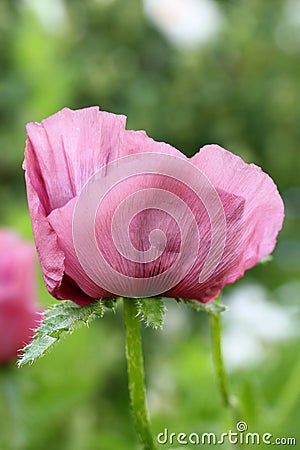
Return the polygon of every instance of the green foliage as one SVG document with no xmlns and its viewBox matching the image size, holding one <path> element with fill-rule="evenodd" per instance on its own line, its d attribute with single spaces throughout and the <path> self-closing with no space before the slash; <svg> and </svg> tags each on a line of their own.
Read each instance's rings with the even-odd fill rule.
<svg viewBox="0 0 300 450">
<path fill-rule="evenodd" d="M 145 322 L 146 326 L 155 329 L 162 329 L 163 327 L 166 309 L 162 298 L 158 297 L 151 298 L 145 298 L 137 300 L 137 305 L 138 315 L 143 322 Z"/>
<path fill-rule="evenodd" d="M 75 329 L 84 324 L 88 326 L 91 321 L 97 318 L 102 318 L 104 314 L 105 308 L 110 310 L 116 313 L 117 298 L 111 298 L 100 300 L 88 305 L 80 307 L 71 301 L 61 301 L 57 303 L 50 309 L 44 312 L 42 323 L 36 331 L 33 341 L 23 349 L 23 353 L 18 362 L 19 367 L 23 366 L 28 363 L 32 363 L 37 359 L 41 357 L 66 334 L 71 334 Z M 166 308 L 163 299 L 159 297 L 135 299 L 137 305 L 138 317 L 145 323 L 146 327 L 150 327 L 156 330 L 163 328 L 164 321 L 166 313 Z M 176 299 L 178 303 L 179 301 L 191 307 L 197 311 L 203 311 L 209 313 L 217 313 L 225 311 L 227 308 L 216 301 L 208 305 L 205 305 L 193 300 L 183 299 Z"/>
<path fill-rule="evenodd" d="M 64 335 L 72 333 L 75 329 L 84 324 L 88 326 L 90 322 L 97 318 L 102 318 L 104 314 L 105 308 L 110 310 L 116 312 L 117 299 L 113 298 L 100 300 L 85 306 L 79 306 L 71 301 L 61 301 L 57 303 L 50 309 L 44 312 L 42 323 L 36 331 L 33 341 L 23 349 L 23 353 L 18 362 L 19 367 L 32 363 L 37 359 L 45 355 Z M 145 323 L 146 327 L 150 327 L 156 330 L 163 328 L 164 321 L 166 313 L 166 308 L 163 299 L 159 297 L 135 299 L 137 305 L 138 317 Z M 217 313 L 225 311 L 226 307 L 216 302 L 206 305 L 200 303 L 193 300 L 181 299 L 177 299 L 178 302 L 182 302 L 198 311 L 203 311 L 209 313 Z"/>
<path fill-rule="evenodd" d="M 36 333 L 32 342 L 24 348 L 24 351 L 18 363 L 19 367 L 29 363 L 33 363 L 36 359 L 41 357 L 66 333 L 72 333 L 76 327 L 84 324 L 87 325 L 93 320 L 98 317 L 103 317 L 104 313 L 104 304 L 102 300 L 98 301 L 88 305 L 80 307 L 73 302 L 69 301 L 61 301 L 53 306 L 54 307 L 44 313 L 44 318 L 41 325 L 36 331 Z"/>
<path fill-rule="evenodd" d="M 213 314 L 225 312 L 228 308 L 226 306 L 221 304 L 217 299 L 212 302 L 208 304 L 203 304 L 198 301 L 190 299 L 186 299 L 178 298 L 177 301 L 185 304 L 197 311 L 199 312 L 200 311 L 205 312 L 209 314 Z"/>
</svg>

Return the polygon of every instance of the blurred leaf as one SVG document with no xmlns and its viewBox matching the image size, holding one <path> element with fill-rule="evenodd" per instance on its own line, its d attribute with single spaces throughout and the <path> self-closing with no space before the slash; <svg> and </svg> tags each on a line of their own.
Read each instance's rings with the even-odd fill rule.
<svg viewBox="0 0 300 450">
<path fill-rule="evenodd" d="M 263 265 L 268 263 L 272 261 L 273 259 L 273 255 L 268 255 L 262 258 L 262 259 L 258 261 L 258 264 L 263 264 Z"/>
<path fill-rule="evenodd" d="M 24 352 L 18 362 L 18 366 L 20 367 L 28 363 L 32 363 L 38 358 L 43 356 L 53 344 L 57 343 L 63 334 L 73 332 L 75 328 L 83 324 L 87 325 L 93 320 L 98 317 L 103 317 L 104 313 L 104 302 L 101 300 L 85 306 L 77 306 L 74 302 L 68 301 L 61 301 L 53 306 L 54 307 L 44 313 L 44 319 L 41 326 L 37 330 L 33 340 L 30 344 L 25 347 Z"/>
<path fill-rule="evenodd" d="M 145 298 L 137 300 L 138 316 L 145 322 L 147 327 L 151 327 L 155 329 L 162 329 L 164 323 L 165 313 L 166 309 L 162 298 Z"/>
</svg>

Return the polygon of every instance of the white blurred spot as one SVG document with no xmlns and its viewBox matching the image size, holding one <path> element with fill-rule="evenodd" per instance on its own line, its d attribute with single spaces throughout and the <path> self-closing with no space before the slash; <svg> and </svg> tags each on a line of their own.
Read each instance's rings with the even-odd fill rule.
<svg viewBox="0 0 300 450">
<path fill-rule="evenodd" d="M 288 20 L 290 23 L 291 24 L 298 26 L 300 26 L 300 5 L 299 0 L 288 0 L 286 4 L 286 16 Z"/>
<path fill-rule="evenodd" d="M 271 344 L 291 337 L 296 334 L 299 323 L 297 318 L 293 314 L 292 310 L 268 300 L 268 292 L 264 287 L 257 285 L 247 285 L 236 288 L 229 296 L 224 298 L 224 304 L 228 305 L 230 309 L 228 313 L 224 314 L 224 327 L 223 342 L 224 356 L 227 366 L 232 369 L 250 366 L 263 360 L 267 349 L 270 348 Z"/>
<path fill-rule="evenodd" d="M 220 27 L 223 18 L 220 9 L 214 0 L 144 0 L 145 11 L 148 16 L 153 22 L 171 41 L 180 46 L 192 46 L 203 43 L 216 34 Z"/>
<path fill-rule="evenodd" d="M 173 300 L 175 299 L 163 298 L 167 309 L 166 313 L 164 326 L 163 329 L 164 335 L 168 335 L 169 340 L 171 336 L 177 338 L 178 334 L 179 335 L 183 336 L 185 332 L 189 329 L 189 319 L 187 313 L 187 309 L 186 305 L 178 304 Z"/>
<path fill-rule="evenodd" d="M 285 283 L 276 289 L 276 295 L 282 303 L 288 303 L 295 314 L 300 314 L 300 301 L 299 303 L 300 295 L 300 281 L 295 280 Z"/>
<path fill-rule="evenodd" d="M 298 53 L 300 48 L 300 4 L 299 0 L 287 0 L 284 7 L 284 14 L 281 15 L 281 19 L 278 25 L 275 36 L 276 42 L 279 48 L 288 53 Z"/>
<path fill-rule="evenodd" d="M 32 9 L 36 14 L 39 19 L 41 24 L 46 31 L 50 33 L 54 33 L 58 31 L 66 25 L 67 16 L 65 6 L 62 0 L 23 0 L 26 7 Z"/>
</svg>

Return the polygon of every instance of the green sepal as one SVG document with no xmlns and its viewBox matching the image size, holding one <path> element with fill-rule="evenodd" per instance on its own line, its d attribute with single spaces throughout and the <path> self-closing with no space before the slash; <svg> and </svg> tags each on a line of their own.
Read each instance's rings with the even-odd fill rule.
<svg viewBox="0 0 300 450">
<path fill-rule="evenodd" d="M 106 298 L 102 300 L 104 307 L 111 310 L 111 311 L 115 313 L 116 312 L 117 302 L 118 298 L 113 297 L 111 298 Z"/>
<path fill-rule="evenodd" d="M 176 300 L 185 304 L 191 307 L 197 311 L 202 311 L 211 314 L 217 314 L 225 312 L 228 308 L 224 305 L 219 302 L 219 299 L 215 299 L 212 303 L 204 304 L 192 299 L 188 299 L 178 298 Z"/>
<path fill-rule="evenodd" d="M 137 306 L 138 316 L 145 323 L 147 327 L 151 327 L 154 329 L 162 329 L 164 322 L 166 309 L 162 298 L 158 297 L 154 297 L 150 298 L 144 298 L 136 300 Z"/>
<path fill-rule="evenodd" d="M 83 324 L 87 325 L 96 318 L 103 317 L 104 313 L 104 306 L 112 309 L 109 303 L 109 306 L 102 300 L 97 301 L 85 306 L 78 306 L 73 302 L 68 300 L 58 302 L 50 309 L 43 313 L 44 318 L 41 325 L 36 331 L 32 342 L 25 347 L 21 356 L 18 362 L 18 366 L 20 367 L 28 363 L 33 363 L 36 359 L 41 357 L 65 334 L 71 334 L 74 330 L 76 328 Z"/>
</svg>

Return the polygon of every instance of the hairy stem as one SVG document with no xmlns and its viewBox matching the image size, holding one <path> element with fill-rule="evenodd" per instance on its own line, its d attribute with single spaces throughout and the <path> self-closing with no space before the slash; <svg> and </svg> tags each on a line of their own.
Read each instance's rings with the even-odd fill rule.
<svg viewBox="0 0 300 450">
<path fill-rule="evenodd" d="M 126 339 L 126 352 L 129 390 L 131 405 L 135 426 L 137 432 L 144 450 L 154 450 L 155 448 L 150 422 L 147 406 L 145 391 L 144 370 L 142 349 L 141 336 L 140 321 L 137 315 L 137 308 L 135 299 L 124 298 L 124 315 Z"/>
</svg>

